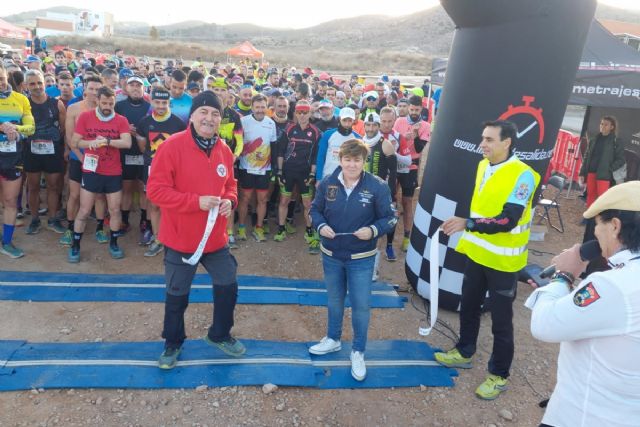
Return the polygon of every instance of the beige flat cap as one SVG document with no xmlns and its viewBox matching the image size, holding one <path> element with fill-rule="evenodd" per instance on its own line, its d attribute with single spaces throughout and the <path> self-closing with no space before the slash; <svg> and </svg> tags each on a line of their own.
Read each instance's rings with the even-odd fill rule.
<svg viewBox="0 0 640 427">
<path fill-rule="evenodd" d="M 613 187 L 608 190 L 597 199 L 583 214 L 583 218 L 592 218 L 604 211 L 609 209 L 632 211 L 640 211 L 640 181 L 630 181 Z"/>
</svg>

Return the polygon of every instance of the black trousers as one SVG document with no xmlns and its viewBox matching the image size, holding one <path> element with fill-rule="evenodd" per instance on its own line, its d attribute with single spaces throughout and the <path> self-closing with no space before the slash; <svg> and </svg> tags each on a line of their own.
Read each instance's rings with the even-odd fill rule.
<svg viewBox="0 0 640 427">
<path fill-rule="evenodd" d="M 214 303 L 213 312 L 213 321 L 207 334 L 211 340 L 217 342 L 224 341 L 230 338 L 230 331 L 234 324 L 234 311 L 237 300 L 238 286 L 236 277 L 237 263 L 227 247 L 215 252 L 203 254 L 199 262 L 203 265 L 212 278 Z M 188 306 L 188 302 L 191 285 L 197 269 L 197 265 L 192 266 L 182 261 L 182 257 L 188 258 L 191 254 L 182 253 L 166 247 L 164 259 L 165 267 L 166 293 L 164 323 L 162 336 L 165 340 L 165 348 L 179 348 L 186 338 L 184 322 L 184 314 Z"/>
<path fill-rule="evenodd" d="M 514 352 L 513 312 L 512 305 L 516 295 L 517 273 L 505 272 L 492 269 L 467 259 L 462 288 L 460 316 L 460 339 L 456 347 L 463 357 L 471 357 L 476 351 L 476 345 L 479 332 L 481 313 L 487 290 L 490 294 L 486 304 L 492 318 L 493 350 L 488 365 L 488 371 L 492 374 L 508 378 Z"/>
</svg>

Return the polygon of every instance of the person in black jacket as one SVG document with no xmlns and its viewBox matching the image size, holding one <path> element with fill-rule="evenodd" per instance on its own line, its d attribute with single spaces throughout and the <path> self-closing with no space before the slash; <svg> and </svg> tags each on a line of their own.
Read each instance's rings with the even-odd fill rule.
<svg viewBox="0 0 640 427">
<path fill-rule="evenodd" d="M 586 181 L 587 189 L 587 209 L 601 195 L 610 187 L 613 176 L 613 172 L 621 167 L 625 165 L 624 150 L 624 145 L 619 141 L 617 141 L 617 121 L 615 117 L 611 116 L 603 116 L 600 123 L 600 131 L 594 140 L 590 142 L 579 175 L 580 184 L 583 185 Z"/>
<path fill-rule="evenodd" d="M 330 175 L 324 178 L 319 185 L 311 209 L 312 223 L 321 236 L 321 249 L 323 256 L 323 267 L 328 296 L 328 320 L 327 335 L 317 344 L 309 348 L 310 354 L 323 355 L 340 350 L 345 295 L 348 287 L 352 313 L 353 338 L 351 357 L 351 374 L 358 381 L 364 380 L 366 373 L 364 358 L 370 312 L 370 297 L 377 238 L 385 234 L 395 226 L 397 219 L 392 208 L 391 193 L 386 182 L 364 170 L 365 159 L 368 155 L 368 148 L 364 142 L 358 139 L 351 139 L 343 143 L 339 151 L 340 166 Z"/>
</svg>

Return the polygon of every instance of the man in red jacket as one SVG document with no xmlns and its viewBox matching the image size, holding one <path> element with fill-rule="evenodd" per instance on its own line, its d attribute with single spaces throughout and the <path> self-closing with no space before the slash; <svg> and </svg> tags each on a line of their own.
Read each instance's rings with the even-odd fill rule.
<svg viewBox="0 0 640 427">
<path fill-rule="evenodd" d="M 208 221 L 209 211 L 217 207 L 219 212 L 199 261 L 205 268 L 212 278 L 214 299 L 213 322 L 204 340 L 234 358 L 244 355 L 245 347 L 230 334 L 237 297 L 238 286 L 236 276 L 237 262 L 228 249 L 227 218 L 237 203 L 237 183 L 233 173 L 233 154 L 226 144 L 217 136 L 223 108 L 219 99 L 212 91 L 205 91 L 194 98 L 191 109 L 188 130 L 171 135 L 159 148 L 152 164 L 147 185 L 148 199 L 161 209 L 159 239 L 165 246 L 165 263 L 166 293 L 164 325 L 162 336 L 165 340 L 165 348 L 159 360 L 159 368 L 170 369 L 175 366 L 185 338 L 184 313 L 187 307 L 191 284 L 197 269 L 197 261 L 194 266 L 184 261 L 192 256 L 198 247 Z"/>
</svg>

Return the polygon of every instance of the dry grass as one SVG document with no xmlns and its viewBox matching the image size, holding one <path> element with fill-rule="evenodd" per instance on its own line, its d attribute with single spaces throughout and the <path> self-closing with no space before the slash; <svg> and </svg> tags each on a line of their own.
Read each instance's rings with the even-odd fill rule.
<svg viewBox="0 0 640 427">
<path fill-rule="evenodd" d="M 359 49 L 355 52 L 348 49 L 340 50 L 320 48 L 311 50 L 298 47 L 289 47 L 285 48 L 265 48 L 265 58 L 270 64 L 278 66 L 286 65 L 309 66 L 315 69 L 373 74 L 382 74 L 423 75 L 430 69 L 431 57 L 423 53 L 408 53 L 389 50 Z M 126 55 L 145 56 L 152 58 L 183 58 L 187 64 L 199 56 L 209 64 L 215 60 L 226 61 L 226 50 L 230 47 L 214 43 L 174 42 L 156 41 L 146 38 L 125 38 L 121 37 L 105 38 L 89 38 L 77 36 L 49 37 L 49 45 L 66 45 L 75 49 L 86 49 L 94 52 L 111 53 L 117 47 L 123 48 Z"/>
<path fill-rule="evenodd" d="M 68 46 L 73 49 L 85 49 L 94 52 L 99 52 L 108 54 L 113 53 L 116 47 L 124 49 L 126 55 L 143 56 L 147 56 L 153 58 L 177 58 L 181 57 L 187 60 L 193 60 L 197 57 L 205 58 L 210 61 L 214 59 L 220 59 L 225 56 L 225 49 L 222 47 L 211 47 L 196 43 L 171 42 L 155 41 L 148 38 L 141 37 L 129 38 L 115 37 L 109 38 L 90 38 L 79 36 L 61 36 L 57 37 L 49 37 L 49 45 L 63 45 Z"/>
</svg>

